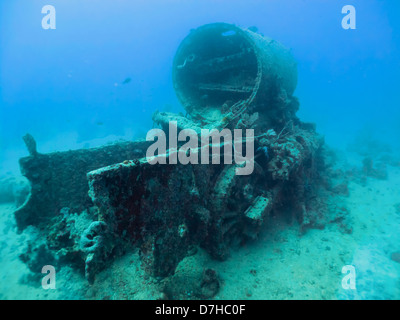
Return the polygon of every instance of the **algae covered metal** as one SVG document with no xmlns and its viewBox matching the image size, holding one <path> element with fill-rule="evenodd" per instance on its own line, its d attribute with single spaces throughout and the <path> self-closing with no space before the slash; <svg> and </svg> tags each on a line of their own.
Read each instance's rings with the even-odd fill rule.
<svg viewBox="0 0 400 320">
<path fill-rule="evenodd" d="M 30 181 L 31 189 L 30 194 L 26 201 L 21 207 L 16 210 L 15 215 L 18 229 L 22 230 L 29 225 L 39 226 L 48 223 L 49 219 L 56 217 L 62 208 L 67 207 L 73 211 L 78 212 L 93 206 L 88 194 L 88 187 L 86 175 L 89 171 L 118 162 L 137 157 L 143 157 L 149 144 L 147 141 L 125 142 L 97 148 L 74 150 L 46 154 L 38 153 L 36 149 L 36 143 L 31 135 L 26 135 L 24 140 L 30 153 L 29 157 L 20 158 L 20 166 L 22 174 Z"/>
<path fill-rule="evenodd" d="M 279 99 L 291 99 L 297 84 L 297 65 L 290 51 L 279 42 L 265 37 L 258 33 L 228 23 L 215 23 L 203 26 L 191 31 L 189 35 L 183 40 L 176 53 L 173 64 L 173 82 L 178 98 L 186 110 L 194 117 L 199 117 L 211 121 L 221 121 L 228 117 L 232 119 L 239 116 L 248 109 L 268 115 L 272 125 L 274 121 L 282 122 L 290 108 L 280 111 Z"/>
<path fill-rule="evenodd" d="M 186 128 L 198 133 L 205 129 L 227 130 L 254 129 L 254 172 L 244 176 L 236 175 L 237 163 L 224 164 L 222 155 L 218 164 L 203 164 L 150 164 L 145 156 L 150 141 L 126 142 L 100 148 L 47 154 L 37 153 L 33 138 L 27 142 L 31 155 L 20 160 L 22 172 L 31 182 L 31 193 L 26 203 L 15 212 L 19 229 L 35 224 L 46 236 L 49 248 L 57 238 L 59 252 L 69 252 L 65 259 L 73 256 L 78 267 L 85 268 L 87 279 L 93 283 L 96 274 L 118 255 L 139 248 L 143 268 L 154 276 L 168 277 L 173 274 L 180 261 L 197 247 L 202 247 L 215 259 L 226 259 L 231 249 L 257 237 L 272 215 L 280 215 L 289 210 L 305 229 L 316 221 L 330 221 L 329 214 L 321 211 L 324 207 L 323 200 L 316 197 L 324 167 L 322 154 L 324 141 L 322 136 L 317 133 L 313 124 L 304 123 L 295 116 L 300 103 L 293 95 L 298 80 L 296 63 L 289 50 L 279 43 L 250 30 L 226 23 L 217 23 L 203 26 L 190 32 L 179 47 L 172 65 L 173 84 L 178 98 L 187 111 L 187 115 L 164 112 L 154 112 L 153 121 L 167 132 L 171 123 L 176 123 L 177 133 Z M 86 219 L 86 228 L 70 242 L 63 235 L 80 233 L 69 229 L 80 220 L 82 209 L 92 213 L 91 219 Z M 209 140 L 205 147 L 209 149 L 216 145 L 223 146 L 222 135 L 217 142 Z M 73 220 L 64 212 L 66 207 L 75 214 Z M 167 153 L 169 157 L 178 151 L 172 147 Z M 179 141 L 177 148 L 185 142 Z"/>
</svg>

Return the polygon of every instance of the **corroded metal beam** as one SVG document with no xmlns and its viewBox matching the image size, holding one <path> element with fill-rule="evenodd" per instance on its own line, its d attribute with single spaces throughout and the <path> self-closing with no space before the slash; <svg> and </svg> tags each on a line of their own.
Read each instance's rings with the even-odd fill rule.
<svg viewBox="0 0 400 320">
<path fill-rule="evenodd" d="M 59 214 L 60 209 L 64 207 L 69 207 L 72 212 L 80 212 L 86 208 L 93 205 L 88 195 L 88 188 L 86 175 L 89 171 L 129 159 L 139 158 L 144 156 L 150 142 L 144 141 L 126 142 L 122 142 L 97 148 L 74 150 L 44 154 L 36 152 L 36 147 L 33 148 L 33 138 L 23 140 L 30 142 L 27 145 L 31 155 L 20 159 L 20 166 L 22 174 L 29 180 L 31 187 L 31 191 L 27 199 L 23 205 L 15 211 L 15 216 L 17 224 L 19 230 L 24 230 L 28 225 L 43 226 L 53 217 Z"/>
</svg>

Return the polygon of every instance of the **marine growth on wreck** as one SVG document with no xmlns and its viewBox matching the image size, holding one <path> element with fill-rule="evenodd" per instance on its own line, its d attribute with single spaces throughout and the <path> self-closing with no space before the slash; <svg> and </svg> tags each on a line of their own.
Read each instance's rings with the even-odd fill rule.
<svg viewBox="0 0 400 320">
<path fill-rule="evenodd" d="M 289 220 L 299 222 L 299 232 L 305 232 L 310 228 L 323 228 L 327 223 L 339 223 L 345 233 L 352 231 L 346 222 L 347 208 L 330 202 L 329 177 L 324 160 L 324 138 L 317 132 L 315 124 L 302 122 L 296 115 L 300 101 L 293 95 L 297 84 L 297 65 L 290 51 L 277 40 L 270 39 L 252 30 L 225 23 L 213 23 L 192 30 L 179 46 L 172 64 L 174 89 L 187 114 L 156 111 L 153 115 L 153 121 L 166 135 L 166 140 L 170 139 L 170 125 L 175 123 L 177 136 L 182 130 L 191 129 L 200 136 L 203 129 L 232 132 L 249 129 L 254 130 L 254 156 L 252 160 L 255 169 L 248 175 L 237 175 L 236 170 L 243 165 L 234 161 L 228 165 L 223 161 L 226 151 L 221 152 L 216 165 L 211 147 L 226 148 L 223 134 L 211 137 L 200 147 L 208 150 L 209 163 L 192 164 L 169 161 L 149 163 L 146 153 L 155 140 L 147 139 L 117 143 L 101 147 L 43 154 L 30 134 L 23 137 L 30 155 L 20 159 L 21 172 L 30 181 L 30 193 L 26 200 L 15 212 L 18 229 L 22 231 L 31 225 L 38 229 L 41 241 L 30 244 L 22 259 L 33 272 L 40 272 L 41 265 L 35 260 L 39 249 L 52 265 L 70 265 L 78 272 L 84 272 L 89 284 L 95 284 L 99 273 L 107 268 L 115 259 L 135 250 L 139 251 L 141 266 L 150 277 L 161 279 L 160 290 L 166 298 L 180 298 L 183 290 L 174 276 L 178 264 L 198 248 L 205 250 L 213 259 L 227 260 L 231 252 L 251 241 L 259 241 L 259 233 L 273 217 L 290 214 Z M 199 274 L 192 296 L 186 298 L 211 298 L 217 294 L 221 284 L 220 276 L 211 268 Z M 155 157 L 172 157 L 184 143 L 174 137 L 176 145 Z M 244 146 L 247 138 L 243 135 Z"/>
</svg>

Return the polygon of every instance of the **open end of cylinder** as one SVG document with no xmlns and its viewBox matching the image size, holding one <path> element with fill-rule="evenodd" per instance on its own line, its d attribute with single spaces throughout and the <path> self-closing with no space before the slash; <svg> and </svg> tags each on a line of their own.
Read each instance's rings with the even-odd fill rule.
<svg viewBox="0 0 400 320">
<path fill-rule="evenodd" d="M 200 116 L 209 120 L 220 120 L 222 115 L 233 105 L 238 102 L 249 98 L 256 86 L 258 67 L 257 57 L 251 44 L 243 30 L 232 25 L 219 23 L 205 26 L 195 30 L 183 41 L 176 55 L 174 62 L 174 85 L 180 99 L 187 111 L 194 116 Z"/>
</svg>

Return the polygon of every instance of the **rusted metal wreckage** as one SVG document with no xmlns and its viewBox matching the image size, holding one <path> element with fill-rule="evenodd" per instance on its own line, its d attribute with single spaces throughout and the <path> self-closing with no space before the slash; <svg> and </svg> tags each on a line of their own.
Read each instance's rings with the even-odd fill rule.
<svg viewBox="0 0 400 320">
<path fill-rule="evenodd" d="M 202 129 L 255 129 L 255 171 L 249 176 L 234 175 L 237 164 L 169 164 L 149 164 L 146 160 L 146 150 L 152 142 L 143 140 L 119 143 L 98 148 L 43 154 L 37 152 L 33 138 L 28 135 L 24 138 L 31 155 L 20 160 L 21 172 L 30 180 L 31 192 L 25 204 L 14 213 L 20 231 L 30 225 L 38 227 L 47 237 L 47 242 L 58 241 L 58 247 L 73 253 L 85 265 L 87 278 L 92 282 L 95 274 L 113 257 L 138 246 L 143 266 L 151 274 L 157 276 L 170 276 L 192 246 L 202 246 L 213 258 L 226 259 L 231 247 L 256 238 L 262 226 L 268 222 L 269 216 L 289 207 L 294 211 L 301 222 L 306 211 L 309 190 L 304 187 L 313 183 L 318 175 L 316 163 L 323 141 L 313 125 L 301 122 L 295 115 L 299 105 L 293 94 L 297 81 L 297 67 L 290 51 L 278 42 L 246 29 L 231 24 L 217 23 L 203 26 L 191 32 L 183 41 L 177 51 L 173 64 L 173 83 L 178 97 L 188 115 L 159 112 L 154 113 L 153 120 L 167 132 L 170 121 L 176 121 L 179 130 L 189 128 L 198 131 Z M 67 244 L 65 238 L 71 238 L 67 223 L 62 223 L 67 217 L 59 212 L 65 208 L 78 215 L 84 210 L 95 212 L 93 220 L 81 234 Z"/>
</svg>

